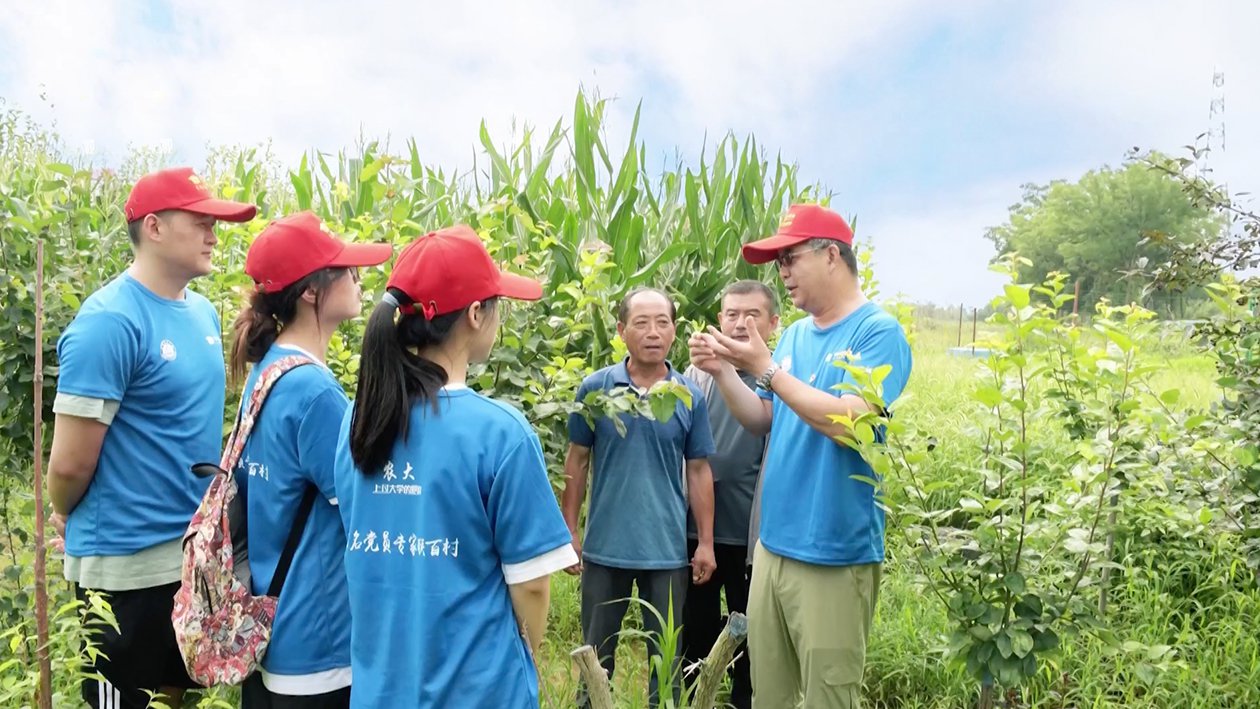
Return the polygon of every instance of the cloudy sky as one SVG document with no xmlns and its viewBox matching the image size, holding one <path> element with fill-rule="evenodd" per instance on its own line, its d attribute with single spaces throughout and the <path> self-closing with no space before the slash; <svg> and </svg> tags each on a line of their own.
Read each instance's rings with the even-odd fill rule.
<svg viewBox="0 0 1260 709">
<path fill-rule="evenodd" d="M 130 145 L 167 145 L 181 162 L 199 164 L 209 145 L 270 143 L 279 160 L 292 166 L 304 149 L 337 150 L 364 136 L 402 141 L 414 135 L 425 158 L 455 168 L 470 168 L 479 121 L 485 117 L 494 135 L 505 136 L 513 120 L 547 127 L 570 112 L 579 85 L 614 98 L 609 137 L 625 136 L 637 101 L 643 104 L 642 136 L 656 156 L 694 159 L 706 136 L 754 134 L 762 145 L 799 163 L 803 177 L 832 189 L 834 206 L 859 218 L 859 232 L 874 242 L 884 291 L 938 303 L 983 304 L 997 287 L 985 264 L 993 253 L 983 229 L 1002 222 L 1024 183 L 1076 178 L 1093 167 L 1119 164 L 1131 146 L 1175 151 L 1208 129 L 1213 72 L 1225 72 L 1224 149 L 1212 157 L 1212 169 L 1234 189 L 1260 191 L 1260 42 L 1254 42 L 1260 4 L 1246 0 L 1177 2 L 1014 2 L 953 0 L 949 2 L 639 2 L 569 1 L 446 3 L 316 0 L 43 0 L 0 4 L 0 98 L 59 131 L 69 150 L 91 152 L 97 163 L 117 162 Z"/>
</svg>

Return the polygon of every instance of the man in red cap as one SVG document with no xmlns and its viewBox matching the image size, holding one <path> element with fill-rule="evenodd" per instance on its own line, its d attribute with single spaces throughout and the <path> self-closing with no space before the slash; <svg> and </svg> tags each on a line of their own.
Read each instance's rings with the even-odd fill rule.
<svg viewBox="0 0 1260 709">
<path fill-rule="evenodd" d="M 102 653 L 92 669 L 105 679 L 84 681 L 83 697 L 92 708 L 145 707 L 150 703 L 146 690 L 164 694 L 167 706 L 178 706 L 185 688 L 193 686 L 176 645 L 170 617 L 182 563 L 181 539 L 208 483 L 190 473 L 191 464 L 220 457 L 225 391 L 225 373 L 219 316 L 207 299 L 187 289 L 190 280 L 211 273 L 216 221 L 248 222 L 257 212 L 255 205 L 216 199 L 190 168 L 176 168 L 145 175 L 135 185 L 124 207 L 135 258 L 130 268 L 88 298 L 57 344 L 60 367 L 48 485 L 56 525 L 65 538 L 65 576 L 83 599 L 90 588 L 109 601 L 119 629 L 105 628 L 95 639 Z"/>
<path fill-rule="evenodd" d="M 875 608 L 884 553 L 884 515 L 867 480 L 874 474 L 858 453 L 841 442 L 848 432 L 831 416 L 856 416 L 871 409 L 864 399 L 839 388 L 853 380 L 835 361 L 850 356 L 862 367 L 891 367 L 882 384 L 883 405 L 888 407 L 902 392 L 912 368 L 910 348 L 897 320 L 862 295 L 852 246 L 853 232 L 838 214 L 815 204 L 791 206 L 775 235 L 743 246 L 743 257 L 753 264 L 776 262 L 792 302 L 810 315 L 789 326 L 772 355 L 750 317 L 744 342 L 713 329 L 690 340 L 692 364 L 713 376 L 728 407 L 743 426 L 755 434 L 771 433 L 761 480 L 760 520 L 749 602 L 749 647 L 755 703 L 758 708 L 846 708 L 859 706 L 866 643 Z M 752 391 L 739 379 L 738 370 L 757 374 L 758 391 Z"/>
</svg>

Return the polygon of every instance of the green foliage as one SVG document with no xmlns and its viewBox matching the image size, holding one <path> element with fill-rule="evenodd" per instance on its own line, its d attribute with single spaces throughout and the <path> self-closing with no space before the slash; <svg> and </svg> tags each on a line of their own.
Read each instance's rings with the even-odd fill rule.
<svg viewBox="0 0 1260 709">
<path fill-rule="evenodd" d="M 1055 274 L 1037 286 L 1019 282 L 1019 273 L 1032 265 L 1013 255 L 994 268 L 1009 279 L 988 323 L 994 332 L 977 344 L 989 352 L 970 391 L 961 459 L 936 461 L 936 438 L 899 414 L 908 400 L 899 398 L 887 415 L 869 412 L 856 417 L 834 416 L 849 432 L 844 440 L 871 462 L 877 484 L 908 547 L 919 579 L 943 605 L 953 627 L 947 654 L 981 684 L 1012 688 L 1028 683 L 1067 637 L 1090 631 L 1108 637 L 1091 597 L 1107 592 L 1097 587 L 1100 573 L 1114 566 L 1106 540 L 1117 520 L 1114 512 L 1139 503 L 1146 491 L 1143 446 L 1150 435 L 1141 386 L 1157 369 L 1139 356 L 1142 343 L 1150 337 L 1152 313 L 1135 306 L 1113 307 L 1101 302 L 1092 327 L 1086 330 L 1060 314 L 1071 295 L 1064 293 L 1065 275 Z M 839 361 L 857 383 L 847 387 L 882 409 L 881 385 L 890 368 L 864 368 L 860 362 Z"/>
<path fill-rule="evenodd" d="M 1022 200 L 1010 208 L 1009 221 L 986 232 L 1000 256 L 1016 252 L 1030 260 L 1030 265 L 1020 267 L 1019 276 L 1023 282 L 1042 282 L 1052 271 L 1071 273 L 1080 283 L 1080 308 L 1087 313 L 1103 298 L 1116 302 L 1148 302 L 1144 278 L 1125 276 L 1141 272 L 1147 264 L 1166 261 L 1174 243 L 1192 249 L 1216 238 L 1225 223 L 1210 210 L 1188 198 L 1174 179 L 1136 160 L 1118 169 L 1104 168 L 1088 172 L 1077 182 L 1056 181 L 1043 185 L 1025 185 Z M 1166 298 L 1164 311 L 1184 317 Z M 1163 157 L 1154 152 L 1147 159 L 1157 160 Z"/>
</svg>

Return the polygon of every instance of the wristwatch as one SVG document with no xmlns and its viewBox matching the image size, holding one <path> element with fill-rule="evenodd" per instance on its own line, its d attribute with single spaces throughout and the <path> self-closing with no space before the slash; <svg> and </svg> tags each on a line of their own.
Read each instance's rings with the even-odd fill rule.
<svg viewBox="0 0 1260 709">
<path fill-rule="evenodd" d="M 772 391 L 772 387 L 771 383 L 774 376 L 781 369 L 778 365 L 772 361 L 770 365 L 760 377 L 756 381 L 757 386 L 762 389 L 768 391 Z"/>
</svg>

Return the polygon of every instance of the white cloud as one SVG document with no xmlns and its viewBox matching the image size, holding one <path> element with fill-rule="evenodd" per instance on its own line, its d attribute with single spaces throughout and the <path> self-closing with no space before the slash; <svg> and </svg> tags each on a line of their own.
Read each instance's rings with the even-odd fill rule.
<svg viewBox="0 0 1260 709">
<path fill-rule="evenodd" d="M 616 130 L 624 134 L 635 101 L 650 94 L 661 100 L 647 108 L 677 131 L 679 144 L 688 147 L 729 130 L 793 138 L 817 134 L 828 120 L 813 110 L 825 79 L 854 57 L 939 13 L 926 1 L 876 6 L 812 1 L 783 8 L 769 16 L 761 2 L 599 4 L 566 2 L 453 4 L 223 1 L 209 9 L 201 2 L 178 0 L 165 6 L 171 29 L 157 28 L 145 5 L 119 0 L 90 4 L 56 0 L 36 8 L 28 4 L 0 10 L 0 28 L 8 28 L 14 71 L 10 97 L 40 118 L 53 117 L 72 146 L 87 140 L 116 149 L 171 138 L 184 155 L 200 155 L 205 144 L 274 142 L 285 161 L 309 146 L 331 149 L 352 143 L 357 136 L 416 136 L 427 154 L 443 162 L 467 165 L 482 117 L 502 133 L 514 117 L 547 127 L 569 111 L 579 84 L 625 99 L 616 106 Z M 55 108 L 47 109 L 34 99 L 42 85 Z"/>
<path fill-rule="evenodd" d="M 1090 167 L 1120 161 L 1129 145 L 1175 149 L 1206 129 L 1212 67 L 1225 69 L 1227 150 L 1212 163 L 1234 187 L 1260 190 L 1260 51 L 1248 34 L 1260 21 L 1260 6 L 1247 2 L 1074 2 L 1018 6 L 997 2 L 796 2 L 604 3 L 566 1 L 449 3 L 305 1 L 173 0 L 164 4 L 137 0 L 46 0 L 0 3 L 0 95 L 46 124 L 53 120 L 71 150 L 92 144 L 116 162 L 130 145 L 170 141 L 185 162 L 199 161 L 207 145 L 272 143 L 280 162 L 291 166 L 304 149 L 337 150 L 359 138 L 391 138 L 395 148 L 414 135 L 426 161 L 469 169 L 482 117 L 501 141 L 513 119 L 546 129 L 570 111 L 579 84 L 616 98 L 608 128 L 614 146 L 623 142 L 635 103 L 643 97 L 652 150 L 694 158 L 703 136 L 754 133 L 764 147 L 800 161 L 806 178 L 820 180 L 840 192 L 842 210 L 855 203 L 866 233 L 875 235 L 884 290 L 940 302 L 983 303 L 996 288 L 984 267 L 992 252 L 982 230 L 1003 220 L 1023 181 L 1074 178 Z M 877 194 L 860 194 L 864 175 L 913 173 L 917 165 L 889 165 L 887 147 L 925 136 L 906 134 L 948 112 L 949 126 L 984 120 L 1009 108 L 1061 117 L 1074 125 L 1079 139 L 1025 165 L 986 168 L 984 157 L 1043 139 L 1032 127 L 964 147 L 981 158 L 957 170 L 948 184 L 884 181 Z M 915 56 L 929 39 L 964 27 L 963 41 L 934 46 L 953 86 L 982 82 L 984 90 L 943 107 L 907 100 Z M 836 96 L 838 80 L 874 71 L 870 95 Z M 998 59 L 967 57 L 968 42 L 991 44 Z M 1006 34 L 976 37 L 976 27 L 1010 27 Z M 897 158 L 941 168 L 927 153 Z M 915 115 L 890 113 L 910 105 Z"/>
</svg>

